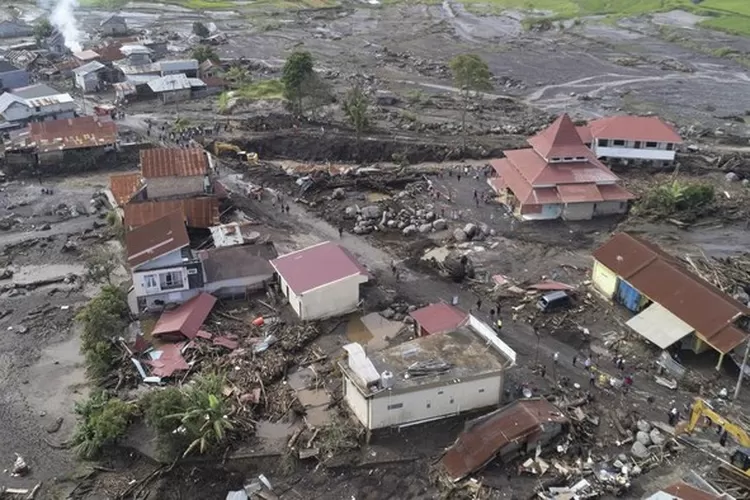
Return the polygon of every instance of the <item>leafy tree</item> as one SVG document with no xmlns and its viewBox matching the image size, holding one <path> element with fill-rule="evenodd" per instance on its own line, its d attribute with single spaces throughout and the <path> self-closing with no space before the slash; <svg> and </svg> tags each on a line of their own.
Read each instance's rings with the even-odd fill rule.
<svg viewBox="0 0 750 500">
<path fill-rule="evenodd" d="M 252 79 L 250 74 L 247 69 L 239 66 L 232 66 L 225 74 L 225 79 L 232 83 L 235 88 L 240 88 L 245 86 L 249 84 Z"/>
<path fill-rule="evenodd" d="M 176 118 L 173 124 L 173 127 L 176 132 L 180 133 L 188 129 L 192 125 L 189 119 L 182 117 L 179 118 Z"/>
<path fill-rule="evenodd" d="M 37 44 L 49 36 L 53 33 L 53 28 L 50 22 L 47 18 L 42 18 L 37 21 L 34 26 L 33 29 L 34 36 Z"/>
<path fill-rule="evenodd" d="M 361 133 L 369 127 L 369 112 L 370 100 L 366 94 L 359 85 L 355 85 L 348 92 L 343 104 L 343 110 L 347 118 L 355 130 L 357 143 L 360 141 Z"/>
<path fill-rule="evenodd" d="M 82 323 L 81 344 L 81 349 L 86 361 L 87 372 L 93 379 L 100 379 L 106 376 L 117 361 L 119 354 L 113 343 L 127 325 L 129 317 L 129 309 L 125 292 L 115 286 L 105 285 L 97 297 L 91 300 L 79 313 L 77 319 Z"/>
<path fill-rule="evenodd" d="M 181 432 L 175 432 L 182 425 L 176 418 L 170 418 L 170 415 L 178 414 L 184 412 L 187 407 L 187 398 L 181 389 L 177 387 L 168 387 L 163 389 L 146 393 L 139 401 L 139 405 L 143 412 L 146 424 L 155 431 L 157 438 L 157 447 L 165 459 L 171 460 L 181 455 L 189 445 L 192 439 Z"/>
<path fill-rule="evenodd" d="M 124 402 L 117 398 L 110 398 L 105 391 L 98 391 L 91 395 L 89 399 L 75 404 L 75 412 L 79 418 L 72 441 L 79 456 L 86 459 L 95 458 L 105 447 L 116 443 L 118 439 L 124 435 L 131 421 L 138 413 L 136 405 Z"/>
<path fill-rule="evenodd" d="M 202 38 L 207 38 L 210 34 L 210 30 L 202 23 L 197 21 L 192 23 L 192 30 L 195 35 Z"/>
<path fill-rule="evenodd" d="M 213 48 L 207 45 L 197 45 L 192 51 L 192 57 L 197 60 L 201 63 L 207 60 L 216 60 L 218 57 Z"/>
<path fill-rule="evenodd" d="M 313 73 L 303 80 L 301 86 L 301 92 L 302 96 L 301 103 L 301 112 L 310 112 L 315 114 L 319 108 L 334 101 L 333 95 L 330 86 L 325 82 L 319 78 L 317 74 Z"/>
<path fill-rule="evenodd" d="M 311 54 L 306 51 L 294 51 L 286 61 L 283 68 L 281 81 L 284 85 L 284 96 L 290 103 L 294 112 L 300 114 L 303 109 L 302 103 L 303 99 L 309 91 L 310 79 L 315 75 L 314 70 L 314 61 Z"/>
<path fill-rule="evenodd" d="M 112 285 L 111 276 L 117 269 L 121 263 L 118 255 L 110 249 L 100 246 L 88 251 L 86 257 L 86 278 L 91 281 L 97 283 L 101 283 L 106 281 L 107 284 Z"/>
<path fill-rule="evenodd" d="M 481 91 L 487 91 L 492 89 L 491 74 L 487 63 L 478 56 L 474 54 L 464 54 L 454 57 L 450 62 L 450 67 L 455 84 L 460 90 L 463 97 L 464 103 L 462 114 L 462 121 L 461 125 L 463 138 L 463 148 L 466 144 L 466 116 L 469 104 L 472 97 L 472 93 L 476 94 Z"/>
</svg>

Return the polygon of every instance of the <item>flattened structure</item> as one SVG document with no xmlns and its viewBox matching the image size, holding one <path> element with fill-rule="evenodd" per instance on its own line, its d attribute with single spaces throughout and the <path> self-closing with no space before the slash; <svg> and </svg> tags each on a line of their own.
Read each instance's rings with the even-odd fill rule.
<svg viewBox="0 0 750 500">
<path fill-rule="evenodd" d="M 184 337 L 191 340 L 196 337 L 201 327 L 209 315 L 217 300 L 213 295 L 204 292 L 192 298 L 175 309 L 170 311 L 163 312 L 160 318 L 157 322 L 152 332 L 152 336 L 157 337 L 167 337 L 171 338 L 180 337 Z"/>
</svg>

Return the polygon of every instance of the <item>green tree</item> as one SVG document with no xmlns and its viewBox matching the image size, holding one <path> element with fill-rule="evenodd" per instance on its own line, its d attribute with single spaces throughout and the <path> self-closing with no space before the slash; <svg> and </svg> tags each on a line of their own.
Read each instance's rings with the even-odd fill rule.
<svg viewBox="0 0 750 500">
<path fill-rule="evenodd" d="M 82 326 L 81 339 L 81 350 L 85 357 L 87 372 L 92 378 L 99 380 L 106 376 L 115 364 L 119 356 L 119 351 L 114 344 L 115 339 L 121 335 L 129 320 L 129 309 L 125 292 L 115 286 L 105 285 L 99 295 L 93 299 L 76 315 Z"/>
<path fill-rule="evenodd" d="M 454 57 L 450 62 L 450 67 L 455 84 L 459 88 L 464 101 L 462 113 L 461 124 L 463 139 L 462 144 L 465 149 L 466 144 L 466 116 L 471 98 L 481 91 L 488 91 L 492 89 L 491 74 L 487 63 L 478 56 L 473 54 L 464 54 Z"/>
<path fill-rule="evenodd" d="M 286 61 L 283 68 L 281 80 L 284 86 L 284 97 L 287 99 L 295 113 L 301 114 L 303 110 L 303 99 L 309 92 L 310 81 L 314 76 L 314 61 L 312 55 L 306 51 L 294 51 Z"/>
<path fill-rule="evenodd" d="M 47 18 L 42 18 L 37 21 L 34 25 L 33 30 L 34 36 L 37 43 L 38 44 L 53 33 L 53 28 L 50 22 Z"/>
<path fill-rule="evenodd" d="M 232 66 L 225 74 L 225 79 L 232 83 L 234 88 L 241 88 L 249 84 L 252 80 L 251 76 L 247 69 L 239 66 Z"/>
<path fill-rule="evenodd" d="M 210 30 L 202 23 L 198 21 L 192 23 L 192 32 L 197 36 L 201 38 L 207 38 L 210 34 Z"/>
<path fill-rule="evenodd" d="M 127 403 L 117 398 L 110 398 L 105 391 L 96 391 L 86 401 L 75 403 L 75 412 L 78 416 L 78 420 L 72 441 L 77 453 L 81 458 L 90 459 L 95 458 L 105 447 L 115 444 L 125 433 L 131 421 L 138 413 L 137 406 L 131 403 Z"/>
<path fill-rule="evenodd" d="M 359 144 L 361 133 L 369 127 L 369 113 L 370 101 L 367 95 L 358 84 L 349 90 L 343 103 L 343 110 L 347 118 L 355 130 L 356 139 Z"/>
<path fill-rule="evenodd" d="M 197 60 L 201 63 L 207 60 L 215 60 L 218 58 L 215 52 L 212 47 L 205 45 L 197 45 L 192 51 L 192 57 Z"/>
<path fill-rule="evenodd" d="M 110 249 L 102 246 L 98 246 L 87 252 L 86 259 L 86 278 L 91 281 L 97 283 L 105 282 L 112 286 L 112 275 L 121 265 L 119 255 L 114 252 Z"/>
</svg>

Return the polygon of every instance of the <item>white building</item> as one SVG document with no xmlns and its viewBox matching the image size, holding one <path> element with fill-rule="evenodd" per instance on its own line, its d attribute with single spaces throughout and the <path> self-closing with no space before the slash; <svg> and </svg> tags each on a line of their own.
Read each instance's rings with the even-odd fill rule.
<svg viewBox="0 0 750 500">
<path fill-rule="evenodd" d="M 5 121 L 2 128 L 17 128 L 25 125 L 31 121 L 41 121 L 71 118 L 75 117 L 76 107 L 74 99 L 67 93 L 62 93 L 45 84 L 36 84 L 25 87 L 17 88 L 0 95 L 0 114 Z"/>
<path fill-rule="evenodd" d="M 329 241 L 280 256 L 271 263 L 279 277 L 281 291 L 287 298 L 292 308 L 302 320 L 314 320 L 346 314 L 357 309 L 360 299 L 360 285 L 368 281 L 369 273 L 345 248 Z"/>
<path fill-rule="evenodd" d="M 349 344 L 343 347 L 348 352 L 347 360 L 339 363 L 344 379 L 344 399 L 353 413 L 366 429 L 372 430 L 389 427 L 411 425 L 456 415 L 470 410 L 501 405 L 503 397 L 505 372 L 515 364 L 516 354 L 508 345 L 501 341 L 487 324 L 470 315 L 467 323 L 452 331 L 421 337 L 391 348 L 367 355 L 359 344 Z"/>
<path fill-rule="evenodd" d="M 194 78 L 198 76 L 199 62 L 195 59 L 183 59 L 181 60 L 164 60 L 158 62 L 161 76 L 180 74 L 184 74 L 189 78 Z"/>
<path fill-rule="evenodd" d="M 608 158 L 624 160 L 639 160 L 665 162 L 670 162 L 674 160 L 677 148 L 682 143 L 682 139 L 672 126 L 655 116 L 646 117 L 640 116 L 611 116 L 592 121 L 588 126 L 588 131 L 582 127 L 578 129 L 585 143 L 590 143 L 590 147 L 598 158 Z"/>
<path fill-rule="evenodd" d="M 101 82 L 101 72 L 106 69 L 106 66 L 97 61 L 92 61 L 73 70 L 76 87 L 83 90 L 85 92 L 93 92 L 98 90 Z"/>
</svg>

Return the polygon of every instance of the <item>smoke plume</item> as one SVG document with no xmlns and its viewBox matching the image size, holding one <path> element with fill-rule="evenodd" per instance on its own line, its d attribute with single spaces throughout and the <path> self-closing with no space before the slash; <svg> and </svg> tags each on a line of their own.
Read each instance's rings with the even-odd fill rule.
<svg viewBox="0 0 750 500">
<path fill-rule="evenodd" d="M 54 7 L 50 16 L 50 22 L 64 37 L 66 47 L 75 52 L 82 50 L 82 33 L 79 29 L 74 14 L 74 10 L 78 4 L 77 0 L 58 0 Z"/>
</svg>

